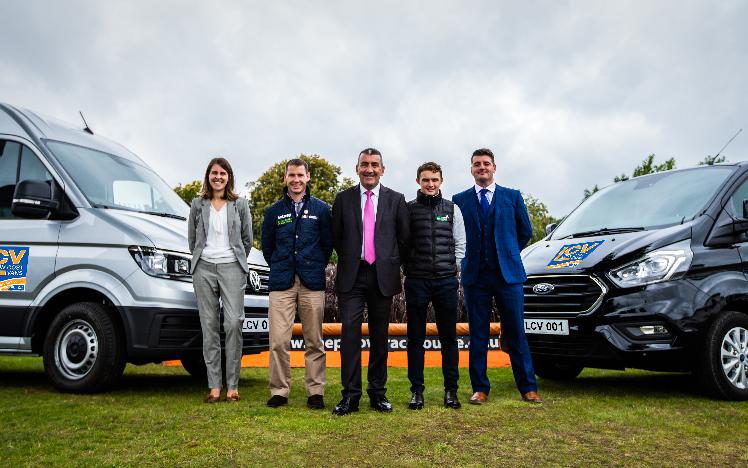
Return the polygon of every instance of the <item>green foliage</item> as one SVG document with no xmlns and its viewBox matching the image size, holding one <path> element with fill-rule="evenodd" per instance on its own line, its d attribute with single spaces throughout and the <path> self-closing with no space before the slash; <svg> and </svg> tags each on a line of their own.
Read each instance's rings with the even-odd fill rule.
<svg viewBox="0 0 748 468">
<path fill-rule="evenodd" d="M 727 162 L 725 156 L 715 156 L 707 155 L 703 160 L 698 163 L 699 166 L 709 165 L 713 165 Z"/>
<path fill-rule="evenodd" d="M 544 203 L 530 194 L 524 194 L 523 196 L 533 227 L 533 235 L 530 243 L 536 242 L 546 236 L 545 227 L 549 224 L 558 222 L 559 220 L 550 215 L 548 209 Z"/>
<path fill-rule="evenodd" d="M 285 184 L 284 180 L 286 159 L 272 165 L 256 180 L 247 184 L 249 190 L 250 206 L 253 223 L 253 233 L 255 241 L 255 246 L 260 247 L 261 229 L 265 211 L 268 207 L 281 198 Z M 300 154 L 299 158 L 307 162 L 309 166 L 311 178 L 309 185 L 312 195 L 332 205 L 337 192 L 350 187 L 354 185 L 354 181 L 347 177 L 341 177 L 341 168 L 329 162 L 319 155 L 308 155 Z"/>
<path fill-rule="evenodd" d="M 670 158 L 659 164 L 656 164 L 654 160 L 655 155 L 654 153 L 647 156 L 640 165 L 636 166 L 631 177 L 635 177 L 675 169 L 676 167 L 676 162 L 674 158 Z M 584 194 L 583 199 L 586 199 L 600 189 L 595 185 L 592 190 L 588 189 L 584 189 Z M 624 173 L 614 177 L 613 181 L 616 183 L 628 180 L 631 178 Z M 705 160 L 708 160 L 708 156 Z"/>
<path fill-rule="evenodd" d="M 676 167 L 675 159 L 671 158 L 659 164 L 654 163 L 655 154 L 650 154 L 643 160 L 641 164 L 634 169 L 632 177 L 636 177 L 649 174 L 675 169 Z"/>
<path fill-rule="evenodd" d="M 191 204 L 192 200 L 200 195 L 201 190 L 202 186 L 202 182 L 198 180 L 195 180 L 184 185 L 179 184 L 175 187 L 173 189 L 187 204 Z"/>
</svg>

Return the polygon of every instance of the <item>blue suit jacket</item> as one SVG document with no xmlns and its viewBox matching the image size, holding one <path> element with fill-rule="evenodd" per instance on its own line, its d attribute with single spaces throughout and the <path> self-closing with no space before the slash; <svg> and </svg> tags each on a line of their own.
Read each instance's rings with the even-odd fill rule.
<svg viewBox="0 0 748 468">
<path fill-rule="evenodd" d="M 520 255 L 520 251 L 525 247 L 532 236 L 532 225 L 520 191 L 503 187 L 496 184 L 490 209 L 495 211 L 495 222 L 494 237 L 501 273 L 506 283 L 513 284 L 524 283 L 527 279 Z M 478 211 L 479 205 L 475 189 L 471 186 L 470 188 L 453 196 L 452 201 L 458 205 L 463 215 L 467 240 L 466 254 L 461 263 L 461 280 L 463 285 L 472 285 L 477 281 L 480 265 L 480 243 L 482 227 Z"/>
</svg>

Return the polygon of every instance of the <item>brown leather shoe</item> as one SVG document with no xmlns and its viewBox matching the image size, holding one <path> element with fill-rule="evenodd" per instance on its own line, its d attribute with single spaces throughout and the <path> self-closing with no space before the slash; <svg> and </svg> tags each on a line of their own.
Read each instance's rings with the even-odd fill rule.
<svg viewBox="0 0 748 468">
<path fill-rule="evenodd" d="M 471 397 L 469 401 L 470 404 L 479 405 L 481 405 L 487 402 L 488 398 L 488 394 L 483 392 L 475 392 Z"/>
<path fill-rule="evenodd" d="M 240 396 L 238 392 L 235 393 L 226 395 L 226 401 L 229 402 L 236 402 L 240 401 Z"/>
<path fill-rule="evenodd" d="M 543 403 L 543 402 L 542 398 L 538 395 L 538 393 L 534 391 L 530 391 L 522 395 L 522 400 L 526 402 L 535 403 Z"/>
<path fill-rule="evenodd" d="M 205 398 L 204 401 L 206 403 L 216 403 L 220 401 L 220 394 L 219 396 L 215 396 L 209 393 Z"/>
</svg>

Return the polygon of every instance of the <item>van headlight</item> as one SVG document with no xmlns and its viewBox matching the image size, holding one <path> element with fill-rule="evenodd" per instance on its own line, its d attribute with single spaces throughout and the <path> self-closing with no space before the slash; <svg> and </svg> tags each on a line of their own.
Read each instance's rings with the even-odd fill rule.
<svg viewBox="0 0 748 468">
<path fill-rule="evenodd" d="M 146 274 L 156 277 L 186 281 L 191 281 L 190 267 L 191 257 L 186 254 L 165 251 L 151 247 L 135 246 L 130 246 L 128 249 L 134 260 Z"/>
<path fill-rule="evenodd" d="M 642 258 L 618 268 L 612 270 L 607 273 L 608 278 L 621 288 L 640 286 L 671 279 L 675 275 L 681 275 L 689 270 L 693 256 L 690 246 L 690 240 L 684 240 L 648 253 Z"/>
</svg>

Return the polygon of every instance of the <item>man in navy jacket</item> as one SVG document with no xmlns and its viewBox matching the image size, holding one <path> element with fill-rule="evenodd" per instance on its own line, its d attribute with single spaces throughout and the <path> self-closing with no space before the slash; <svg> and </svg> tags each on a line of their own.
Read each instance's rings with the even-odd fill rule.
<svg viewBox="0 0 748 468">
<path fill-rule="evenodd" d="M 506 338 L 506 345 L 517 387 L 524 401 L 540 403 L 532 360 L 524 330 L 524 298 L 522 285 L 527 279 L 519 252 L 532 237 L 532 227 L 525 204 L 519 191 L 502 187 L 494 183 L 496 167 L 492 150 L 483 148 L 475 151 L 471 157 L 471 173 L 476 181 L 474 186 L 453 196 L 452 201 L 460 207 L 463 215 L 467 240 L 466 254 L 461 263 L 461 277 L 470 330 L 469 372 L 474 393 L 470 400 L 473 405 L 486 403 L 490 389 L 490 382 L 487 376 L 487 353 L 492 305 L 492 298 L 496 300 L 501 320 L 501 332 Z"/>
<path fill-rule="evenodd" d="M 291 381 L 289 344 L 297 308 L 301 322 L 305 344 L 305 380 L 307 395 L 307 406 L 313 409 L 324 409 L 323 397 L 326 380 L 326 360 L 322 336 L 322 325 L 324 312 L 325 270 L 332 251 L 331 215 L 329 206 L 320 199 L 310 196 L 307 184 L 310 179 L 308 164 L 302 159 L 292 159 L 286 163 L 285 176 L 286 187 L 282 198 L 266 210 L 262 227 L 262 246 L 264 258 L 270 267 L 269 282 L 269 333 L 270 343 L 269 374 L 271 397 L 266 404 L 272 408 L 284 405 L 288 402 Z"/>
</svg>

